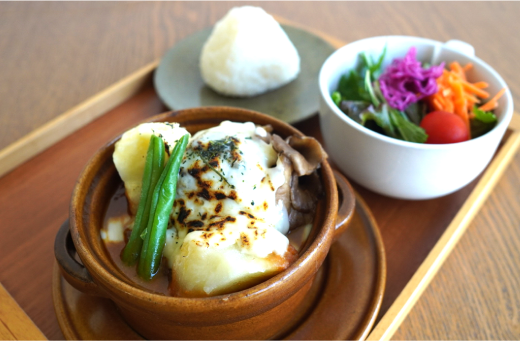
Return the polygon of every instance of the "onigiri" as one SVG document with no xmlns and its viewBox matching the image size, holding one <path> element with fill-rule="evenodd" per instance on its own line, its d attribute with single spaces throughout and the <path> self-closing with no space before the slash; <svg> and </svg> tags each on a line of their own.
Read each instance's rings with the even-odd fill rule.
<svg viewBox="0 0 520 341">
<path fill-rule="evenodd" d="M 203 46 L 200 61 L 200 67 L 202 78 L 206 84 L 220 94 L 237 97 L 248 97 L 257 95 L 282 86 L 290 82 L 296 78 L 300 70 L 300 58 L 296 49 L 284 31 L 274 18 L 259 7 L 246 6 L 232 8 L 223 19 L 217 22 L 210 36 Z"/>
</svg>

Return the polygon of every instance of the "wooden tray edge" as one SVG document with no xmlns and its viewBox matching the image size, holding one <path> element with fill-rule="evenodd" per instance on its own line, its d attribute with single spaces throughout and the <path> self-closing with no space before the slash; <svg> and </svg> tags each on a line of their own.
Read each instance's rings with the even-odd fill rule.
<svg viewBox="0 0 520 341">
<path fill-rule="evenodd" d="M 48 340 L 41 331 L 7 291 L 0 282 L 0 339 L 29 340 Z"/>
<path fill-rule="evenodd" d="M 495 156 L 481 178 L 443 234 L 402 291 L 369 335 L 366 340 L 389 340 L 403 321 L 436 274 L 462 236 L 473 219 L 499 180 L 520 146 L 520 114 L 514 113 L 508 128 L 512 131 L 505 141 L 499 152 Z"/>
<path fill-rule="evenodd" d="M 0 177 L 4 175 L 29 159 L 35 156 L 72 133 L 76 131 L 125 101 L 137 93 L 150 78 L 153 72 L 158 65 L 158 61 L 154 61 L 129 75 L 53 119 L 20 139 L 9 145 L 0 151 Z"/>
</svg>

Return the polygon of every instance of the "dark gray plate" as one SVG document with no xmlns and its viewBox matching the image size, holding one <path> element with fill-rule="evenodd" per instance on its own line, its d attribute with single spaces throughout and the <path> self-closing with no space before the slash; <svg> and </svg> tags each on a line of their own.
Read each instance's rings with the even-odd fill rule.
<svg viewBox="0 0 520 341">
<path fill-rule="evenodd" d="M 247 98 L 233 98 L 220 95 L 204 84 L 200 74 L 199 65 L 199 59 L 203 44 L 210 35 L 212 28 L 205 29 L 186 38 L 178 43 L 168 51 L 161 61 L 154 75 L 154 82 L 157 93 L 161 99 L 170 109 L 175 110 L 203 106 L 231 106 L 244 108 L 268 114 L 289 123 L 295 123 L 315 114 L 318 110 L 319 104 L 318 73 L 325 59 L 335 50 L 332 46 L 319 37 L 306 31 L 289 26 L 281 25 L 297 49 L 301 59 L 300 72 L 296 80 L 282 87 L 258 96 Z"/>
</svg>

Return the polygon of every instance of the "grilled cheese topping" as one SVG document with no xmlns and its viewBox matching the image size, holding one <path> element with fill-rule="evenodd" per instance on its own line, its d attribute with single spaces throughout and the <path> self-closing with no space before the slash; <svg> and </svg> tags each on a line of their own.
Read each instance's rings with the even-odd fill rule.
<svg viewBox="0 0 520 341">
<path fill-rule="evenodd" d="M 286 268 L 296 255 L 285 235 L 289 228 L 288 214 L 282 202 L 276 202 L 275 195 L 277 189 L 285 183 L 284 168 L 272 146 L 261 139 L 267 134 L 264 129 L 251 123 L 234 123 L 225 121 L 219 126 L 197 133 L 191 140 L 182 163 L 177 188 L 177 194 L 171 216 L 171 229 L 168 234 L 165 254 L 172 269 L 175 290 L 184 295 L 212 295 L 239 290 L 253 282 L 260 281 Z"/>
</svg>

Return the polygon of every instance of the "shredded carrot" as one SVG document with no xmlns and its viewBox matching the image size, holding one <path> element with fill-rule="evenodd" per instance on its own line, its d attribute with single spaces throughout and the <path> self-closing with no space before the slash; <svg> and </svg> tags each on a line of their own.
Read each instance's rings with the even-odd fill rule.
<svg viewBox="0 0 520 341">
<path fill-rule="evenodd" d="M 444 98 L 445 97 L 439 96 L 437 96 L 437 99 L 439 103 L 443 106 L 445 106 L 446 102 Z"/>
<path fill-rule="evenodd" d="M 480 103 L 480 100 L 476 97 L 473 95 L 466 92 L 465 91 L 464 95 L 467 101 L 468 101 L 468 106 L 469 104 Z"/>
<path fill-rule="evenodd" d="M 483 105 L 479 107 L 479 109 L 485 111 L 489 111 L 495 109 L 498 105 L 498 100 L 505 92 L 506 88 L 504 88 L 500 90 L 493 98 Z"/>
<path fill-rule="evenodd" d="M 444 70 L 442 75 L 436 80 L 438 89 L 437 93 L 428 97 L 426 100 L 432 110 L 440 110 L 453 113 L 462 118 L 465 123 L 469 133 L 470 126 L 468 121 L 474 117 L 473 110 L 474 106 L 481 103 L 481 100 L 489 98 L 489 93 L 482 89 L 488 88 L 488 83 L 481 81 L 474 83 L 467 82 L 466 72 L 474 66 L 470 62 L 463 67 L 457 62 L 453 62 L 449 64 L 449 70 Z M 505 88 L 497 93 L 494 97 L 478 108 L 485 111 L 494 110 L 498 104 L 498 99 L 505 93 Z"/>
<path fill-rule="evenodd" d="M 484 98 L 488 98 L 489 96 L 489 94 L 481 89 L 480 89 L 476 87 L 472 84 L 467 82 L 462 82 L 462 86 L 464 87 L 467 92 L 473 93 L 479 97 Z"/>
<path fill-rule="evenodd" d="M 466 77 L 463 69 L 457 61 L 450 63 L 450 69 L 456 74 L 464 80 L 466 80 Z"/>
<path fill-rule="evenodd" d="M 471 63 L 466 64 L 463 68 L 464 72 L 468 71 L 469 70 L 473 67 L 473 64 Z"/>
<path fill-rule="evenodd" d="M 480 89 L 486 88 L 488 87 L 488 83 L 483 81 L 481 81 L 479 82 L 473 83 L 473 87 L 474 86 Z"/>
<path fill-rule="evenodd" d="M 467 106 L 467 103 L 464 94 L 464 90 L 463 83 L 454 81 L 451 85 L 454 90 L 454 113 L 461 118 L 464 122 L 469 132 L 470 130 Z"/>
<path fill-rule="evenodd" d="M 446 105 L 444 110 L 452 113 L 454 112 L 454 102 L 450 101 L 448 101 L 447 100 Z"/>
</svg>

